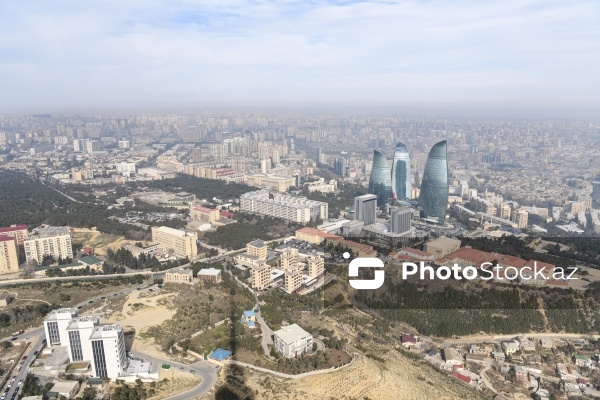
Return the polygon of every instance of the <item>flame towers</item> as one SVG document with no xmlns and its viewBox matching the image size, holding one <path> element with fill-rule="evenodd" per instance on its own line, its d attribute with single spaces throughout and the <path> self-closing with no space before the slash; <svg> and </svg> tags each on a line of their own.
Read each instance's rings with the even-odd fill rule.
<svg viewBox="0 0 600 400">
<path fill-rule="evenodd" d="M 384 155 L 378 151 L 374 150 L 373 164 L 369 181 L 368 193 L 377 195 L 377 207 L 383 207 L 392 197 L 392 188 L 391 175 L 388 161 Z"/>
<path fill-rule="evenodd" d="M 419 200 L 419 206 L 422 210 L 422 214 L 427 218 L 433 219 L 442 225 L 445 221 L 445 215 L 448 203 L 448 195 L 449 191 L 448 180 L 447 145 L 447 140 L 436 143 L 432 148 L 426 162 L 421 186 L 421 190 Z"/>
<path fill-rule="evenodd" d="M 407 147 L 402 142 L 398 142 L 396 145 L 391 172 L 392 186 L 392 194 L 394 199 L 405 200 L 411 198 L 412 185 L 411 184 L 411 165 L 409 152 Z"/>
<path fill-rule="evenodd" d="M 381 152 L 374 150 L 373 164 L 369 181 L 368 193 L 377 195 L 377 206 L 382 207 L 392 199 L 401 200 L 406 200 L 411 198 L 412 187 L 411 182 L 411 163 L 408 149 L 403 143 L 398 142 L 395 147 L 393 163 L 390 170 L 389 162 Z M 448 203 L 449 188 L 448 183 L 447 140 L 436 143 L 431 149 L 425 165 L 418 204 L 418 208 L 421 212 L 422 217 L 433 220 L 441 224 L 445 223 L 445 215 Z"/>
</svg>

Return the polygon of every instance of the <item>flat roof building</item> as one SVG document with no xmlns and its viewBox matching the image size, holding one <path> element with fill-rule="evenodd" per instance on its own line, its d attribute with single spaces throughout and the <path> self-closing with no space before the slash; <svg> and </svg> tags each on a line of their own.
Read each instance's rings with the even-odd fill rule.
<svg viewBox="0 0 600 400">
<path fill-rule="evenodd" d="M 323 220 L 327 219 L 328 215 L 328 204 L 324 202 L 310 200 L 305 197 L 299 196 L 293 196 L 285 193 L 275 192 L 270 192 L 267 190 L 261 190 L 247 193 L 240 195 L 240 210 L 245 212 L 273 217 L 299 223 L 307 223 L 311 221 L 315 221 L 319 218 Z"/>
<path fill-rule="evenodd" d="M 10 273 L 19 271 L 19 260 L 17 240 L 15 237 L 2 234 L 0 234 L 0 274 Z"/>
<path fill-rule="evenodd" d="M 442 258 L 451 253 L 460 249 L 461 244 L 461 240 L 445 237 L 443 236 L 432 240 L 428 242 L 424 245 L 424 251 L 425 251 L 434 255 L 436 259 Z"/>
<path fill-rule="evenodd" d="M 73 255 L 71 239 L 71 235 L 68 229 L 51 227 L 42 229 L 35 234 L 33 234 L 24 240 L 24 250 L 27 262 L 33 262 L 42 263 L 44 256 L 52 256 L 56 261 L 58 258 L 67 259 L 72 259 Z"/>
<path fill-rule="evenodd" d="M 175 255 L 182 258 L 186 257 L 191 258 L 197 256 L 197 247 L 196 243 L 197 237 L 196 233 L 191 233 L 184 230 L 179 230 L 164 226 L 159 227 L 152 227 L 152 240 L 158 243 L 160 248 L 169 251 L 173 251 Z"/>
<path fill-rule="evenodd" d="M 67 346 L 68 338 L 66 331 L 72 319 L 78 316 L 78 311 L 74 308 L 63 308 L 61 309 L 56 309 L 50 312 L 44 321 L 44 328 L 48 346 L 56 346 L 58 345 Z"/>
<path fill-rule="evenodd" d="M 114 379 L 118 377 L 123 376 L 128 363 L 126 356 L 124 336 L 122 325 L 104 325 L 95 327 L 89 339 L 90 340 L 93 354 L 92 370 L 95 377 Z"/>
<path fill-rule="evenodd" d="M 193 271 L 189 268 L 182 267 L 178 267 L 170 270 L 166 272 L 165 277 L 165 282 L 176 283 L 193 283 Z"/>
<path fill-rule="evenodd" d="M 284 326 L 279 330 L 274 333 L 274 347 L 277 352 L 286 358 L 293 358 L 312 351 L 313 336 L 296 324 L 291 324 L 293 325 Z"/>
<path fill-rule="evenodd" d="M 221 282 L 222 278 L 220 269 L 210 268 L 202 268 L 197 274 L 197 278 L 201 281 L 211 281 L 215 283 L 217 283 Z"/>
</svg>

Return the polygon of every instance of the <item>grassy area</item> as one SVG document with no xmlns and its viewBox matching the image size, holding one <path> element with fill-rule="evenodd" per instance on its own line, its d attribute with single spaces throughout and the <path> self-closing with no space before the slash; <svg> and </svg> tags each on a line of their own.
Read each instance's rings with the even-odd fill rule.
<svg viewBox="0 0 600 400">
<path fill-rule="evenodd" d="M 0 313 L 0 337 L 5 337 L 19 329 L 27 329 L 40 326 L 47 313 L 55 308 L 72 307 L 92 297 L 128 288 L 133 279 L 114 279 L 64 282 L 58 281 L 37 283 L 28 285 L 15 285 L 4 287 L 4 291 L 12 294 L 16 298 L 9 305 L 3 308 Z"/>
<path fill-rule="evenodd" d="M 198 353 L 208 355 L 213 350 L 218 347 L 227 348 L 230 339 L 229 334 L 230 328 L 229 324 L 224 324 L 212 329 L 208 330 L 202 334 L 195 337 L 191 341 L 189 348 Z"/>
<path fill-rule="evenodd" d="M 236 287 L 234 283 L 230 282 L 226 273 L 223 282 L 218 285 L 208 285 L 204 287 L 197 285 L 166 285 L 165 289 L 174 291 L 178 293 L 173 303 L 177 311 L 173 317 L 160 325 L 149 329 L 144 336 L 154 338 L 157 343 L 167 350 L 180 341 L 190 338 L 192 334 L 201 330 L 205 330 L 221 320 L 234 316 L 239 319 L 243 310 L 252 308 L 254 303 L 252 299 L 248 293 Z"/>
<path fill-rule="evenodd" d="M 74 229 L 72 233 L 72 242 L 75 244 L 80 244 L 84 246 L 88 246 L 94 248 L 101 248 L 106 246 L 120 239 L 121 237 L 105 233 Z"/>
</svg>

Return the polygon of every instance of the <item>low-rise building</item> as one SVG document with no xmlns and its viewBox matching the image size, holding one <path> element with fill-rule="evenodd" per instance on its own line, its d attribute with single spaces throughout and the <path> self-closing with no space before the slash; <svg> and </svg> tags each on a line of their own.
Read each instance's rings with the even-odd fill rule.
<svg viewBox="0 0 600 400">
<path fill-rule="evenodd" d="M 511 355 L 519 351 L 519 343 L 515 341 L 503 341 L 502 343 L 502 347 L 504 351 L 507 356 Z"/>
<path fill-rule="evenodd" d="M 433 254 L 436 260 L 437 259 L 443 258 L 447 255 L 459 249 L 461 245 L 461 240 L 445 237 L 440 237 L 427 242 L 424 246 L 424 250 L 425 252 Z"/>
<path fill-rule="evenodd" d="M 454 365 L 462 365 L 464 361 L 464 359 L 462 355 L 455 349 L 451 347 L 448 347 L 443 349 L 443 359 L 448 363 Z"/>
<path fill-rule="evenodd" d="M 222 279 L 221 271 L 220 269 L 210 268 L 203 268 L 197 273 L 197 277 L 199 281 L 208 281 L 216 283 L 220 283 Z"/>
<path fill-rule="evenodd" d="M 170 270 L 165 273 L 165 280 L 164 278 L 165 283 L 193 283 L 193 271 L 189 268 L 183 267 L 179 267 Z"/>
<path fill-rule="evenodd" d="M 296 230 L 295 235 L 298 240 L 300 240 L 315 244 L 321 244 L 324 240 L 329 239 L 341 239 L 341 237 L 336 235 L 325 232 L 314 228 L 309 227 L 305 227 L 300 229 Z"/>
<path fill-rule="evenodd" d="M 284 327 L 274 333 L 274 345 L 275 349 L 278 353 L 286 358 L 293 358 L 307 353 L 312 352 L 313 336 L 296 324 L 292 324 Z"/>
<path fill-rule="evenodd" d="M 74 398 L 77 394 L 81 386 L 79 381 L 73 380 L 56 380 L 50 390 L 46 395 L 50 398 L 53 397 L 57 397 L 61 396 L 67 399 Z"/>
<path fill-rule="evenodd" d="M 592 365 L 591 357 L 589 355 L 578 353 L 576 353 L 573 357 L 575 365 L 579 367 L 583 367 L 590 368 Z"/>
</svg>

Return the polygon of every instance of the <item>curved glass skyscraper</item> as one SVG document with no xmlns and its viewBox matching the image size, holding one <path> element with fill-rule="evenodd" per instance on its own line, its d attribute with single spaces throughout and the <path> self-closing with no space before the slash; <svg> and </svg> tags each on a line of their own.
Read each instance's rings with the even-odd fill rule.
<svg viewBox="0 0 600 400">
<path fill-rule="evenodd" d="M 411 168 L 410 157 L 408 149 L 402 142 L 398 142 L 395 147 L 394 159 L 393 160 L 391 172 L 393 198 L 400 200 L 410 199 L 412 190 L 411 179 Z"/>
<path fill-rule="evenodd" d="M 435 144 L 430 151 L 425 167 L 423 176 L 419 201 L 419 206 L 427 218 L 435 219 L 440 223 L 444 223 L 448 201 L 448 190 L 449 192 L 448 179 L 447 146 L 447 141 L 445 140 Z"/>
<path fill-rule="evenodd" d="M 391 175 L 388 161 L 384 155 L 375 149 L 373 159 L 373 164 L 370 176 L 369 183 L 368 193 L 377 195 L 377 207 L 383 207 L 392 197 L 392 188 Z"/>
</svg>

